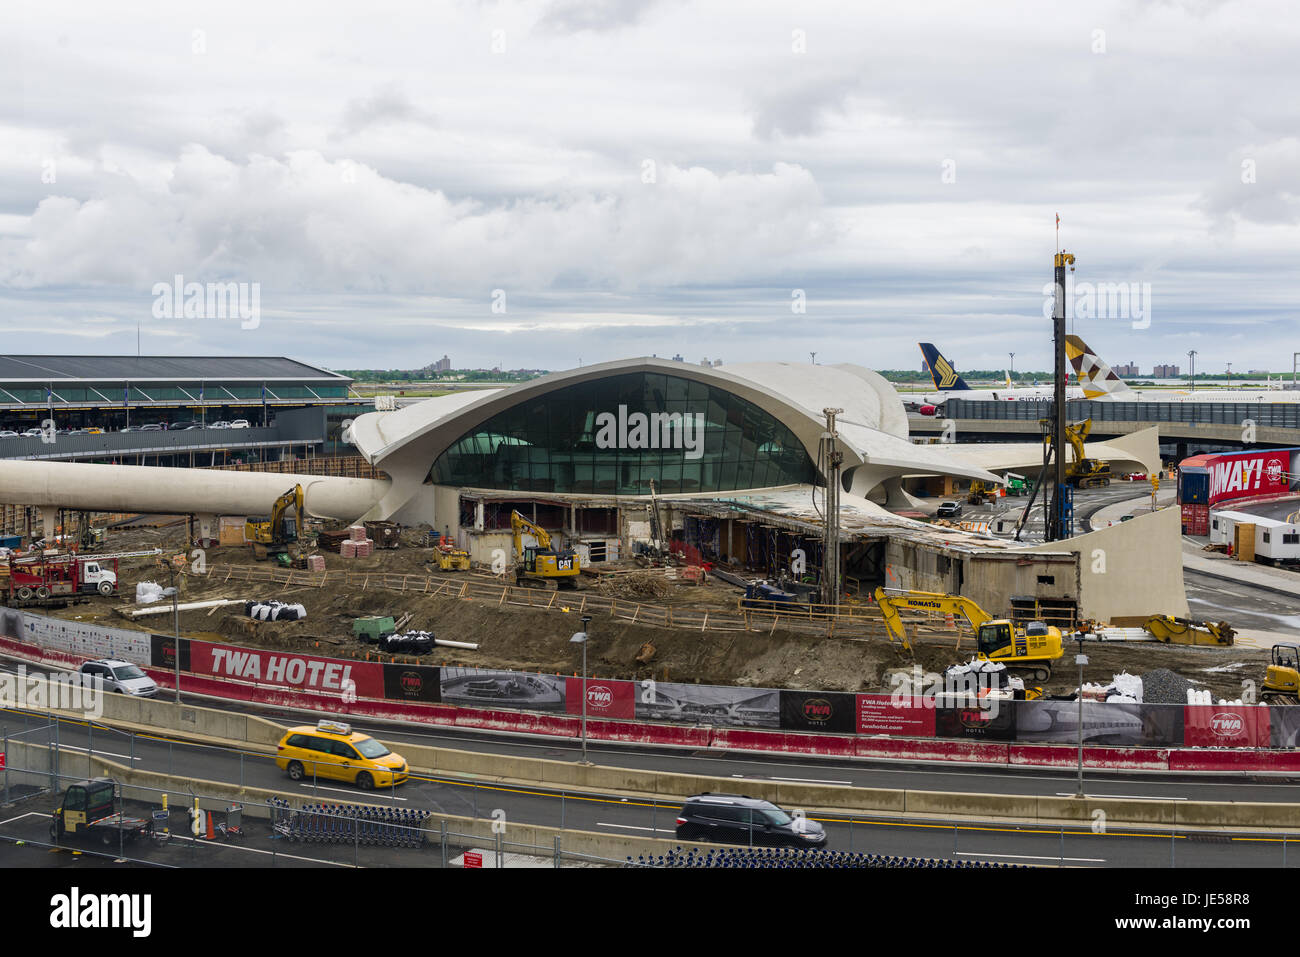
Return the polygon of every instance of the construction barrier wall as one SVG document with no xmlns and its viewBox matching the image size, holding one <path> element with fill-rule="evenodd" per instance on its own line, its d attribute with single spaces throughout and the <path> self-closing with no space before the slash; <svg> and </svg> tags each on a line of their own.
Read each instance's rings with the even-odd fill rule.
<svg viewBox="0 0 1300 957">
<path fill-rule="evenodd" d="M 1152 751 L 1185 748 L 1244 749 L 1295 749 L 1300 735 L 1300 708 L 1232 705 L 1173 705 L 1042 700 L 1020 701 L 737 687 L 589 678 L 585 682 L 589 734 L 613 740 L 644 740 L 652 727 L 659 743 L 860 756 L 896 757 L 889 739 L 908 739 L 913 757 L 920 739 L 932 739 L 936 757 L 1017 763 L 1017 746 L 1058 746 L 1035 750 L 1040 758 L 1078 741 L 1081 712 L 1084 746 L 1142 752 L 1129 763 L 1135 768 L 1153 760 Z M 583 679 L 552 674 L 342 659 L 181 638 L 180 649 L 183 688 L 194 693 L 328 711 L 535 733 L 573 735 L 582 712 Z M 176 665 L 174 637 L 52 618 L 14 609 L 0 609 L 0 650 L 71 669 L 90 658 L 115 657 L 145 666 L 160 684 L 170 686 Z"/>
</svg>

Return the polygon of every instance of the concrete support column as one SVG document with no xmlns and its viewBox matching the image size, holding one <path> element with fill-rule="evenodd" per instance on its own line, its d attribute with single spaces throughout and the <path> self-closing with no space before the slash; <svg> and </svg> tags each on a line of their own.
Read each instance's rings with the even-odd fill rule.
<svg viewBox="0 0 1300 957">
<path fill-rule="evenodd" d="M 56 506 L 41 506 L 41 514 L 43 530 L 43 536 L 48 545 L 52 543 L 56 534 L 58 510 Z"/>
</svg>

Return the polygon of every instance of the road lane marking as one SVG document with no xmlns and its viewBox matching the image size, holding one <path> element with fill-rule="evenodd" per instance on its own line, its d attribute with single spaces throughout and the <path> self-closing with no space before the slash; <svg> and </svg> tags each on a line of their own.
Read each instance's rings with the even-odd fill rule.
<svg viewBox="0 0 1300 957">
<path fill-rule="evenodd" d="M 779 777 L 771 776 L 769 780 L 797 783 L 808 783 L 838 785 L 847 785 L 851 786 L 854 782 L 846 780 L 831 780 Z"/>
<path fill-rule="evenodd" d="M 113 756 L 128 759 L 134 761 L 142 760 L 141 757 L 89 748 L 72 745 L 60 742 L 57 746 L 61 749 L 74 750 L 104 756 Z"/>
<path fill-rule="evenodd" d="M 0 822 L 0 826 L 32 816 L 47 818 L 49 815 L 42 812 L 28 812 Z"/>
<path fill-rule="evenodd" d="M 1145 796 L 1114 794 L 1107 793 L 1105 794 L 1094 794 L 1084 795 L 1089 799 L 1121 799 L 1167 801 L 1185 801 L 1189 799 L 1183 797 Z M 1056 796 L 1074 797 L 1077 796 L 1077 792 L 1057 792 Z"/>
<path fill-rule="evenodd" d="M 597 822 L 597 826 L 622 828 L 661 833 L 676 833 L 675 830 L 659 828 L 612 823 L 602 822 Z"/>
</svg>

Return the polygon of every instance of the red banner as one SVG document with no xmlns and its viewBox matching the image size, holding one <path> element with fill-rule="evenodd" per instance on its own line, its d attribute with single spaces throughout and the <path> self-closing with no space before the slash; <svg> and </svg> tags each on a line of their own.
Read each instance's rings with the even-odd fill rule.
<svg viewBox="0 0 1300 957">
<path fill-rule="evenodd" d="M 384 684 L 382 666 L 374 662 L 360 662 L 281 652 L 264 651 L 191 641 L 190 668 L 193 673 L 269 685 L 328 693 L 349 693 L 359 697 L 384 698 Z"/>
<path fill-rule="evenodd" d="M 1228 453 L 1209 457 L 1204 465 L 1209 475 L 1208 504 L 1212 505 L 1228 500 L 1272 495 L 1285 493 L 1289 488 L 1291 448 L 1258 452 Z"/>
<path fill-rule="evenodd" d="M 632 681 L 588 678 L 586 682 L 587 688 L 587 705 L 586 712 L 589 717 L 610 718 L 635 718 L 635 685 Z M 582 714 L 582 700 L 583 682 L 582 678 L 568 677 L 566 681 L 565 699 L 567 714 Z"/>
<path fill-rule="evenodd" d="M 857 694 L 857 733 L 862 734 L 881 734 L 914 737 L 935 737 L 935 709 L 923 707 L 923 699 L 916 697 L 898 698 L 883 694 Z M 903 706 L 904 701 L 911 707 Z"/>
<path fill-rule="evenodd" d="M 1188 747 L 1227 747 L 1270 748 L 1270 731 L 1269 708 L 1261 706 L 1207 705 L 1185 707 L 1184 728 L 1184 744 Z"/>
</svg>

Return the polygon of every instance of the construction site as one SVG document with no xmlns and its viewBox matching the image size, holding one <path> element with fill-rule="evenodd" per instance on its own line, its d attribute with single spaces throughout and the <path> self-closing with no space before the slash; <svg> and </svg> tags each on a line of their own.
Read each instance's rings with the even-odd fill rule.
<svg viewBox="0 0 1300 957">
<path fill-rule="evenodd" d="M 809 690 L 889 692 L 891 674 L 917 665 L 936 673 L 977 656 L 975 630 L 961 608 L 902 608 L 900 618 L 909 648 L 892 635 L 871 592 L 849 593 L 838 607 L 774 599 L 773 586 L 745 584 L 754 570 L 731 564 L 689 562 L 683 539 L 675 552 L 581 566 L 570 589 L 516 578 L 517 561 L 496 575 L 485 564 L 444 571 L 449 556 L 465 555 L 428 528 L 373 523 L 362 542 L 388 541 L 363 555 L 340 555 L 355 550 L 346 525 L 308 522 L 294 543 L 295 560 L 276 562 L 256 540 L 199 548 L 189 541 L 184 518 L 136 519 L 96 528 L 94 548 L 78 550 L 72 564 L 115 565 L 118 580 L 109 593 L 91 588 L 74 598 L 24 599 L 14 574 L 32 561 L 15 554 L 2 581 L 11 603 L 71 621 L 170 634 L 174 628 L 171 597 L 137 605 L 135 597 L 142 582 L 177 588 L 176 618 L 181 636 L 259 648 L 301 651 L 334 657 L 571 674 L 578 668 L 569 639 L 583 616 L 591 616 L 590 676 Z M 1084 681 L 1106 685 L 1114 674 L 1170 669 L 1219 697 L 1240 697 L 1242 678 L 1263 676 L 1269 652 L 1220 642 L 1203 629 L 1200 646 L 1161 643 L 1169 637 L 1129 627 L 1108 643 L 1090 631 Z M 260 620 L 248 610 L 254 603 L 300 605 L 306 614 L 297 620 Z M 1048 694 L 1069 694 L 1079 685 L 1075 668 L 1067 667 L 1036 683 Z M 450 642 L 417 653 L 387 636 L 420 631 Z M 57 548 L 42 553 L 56 562 Z"/>
</svg>

